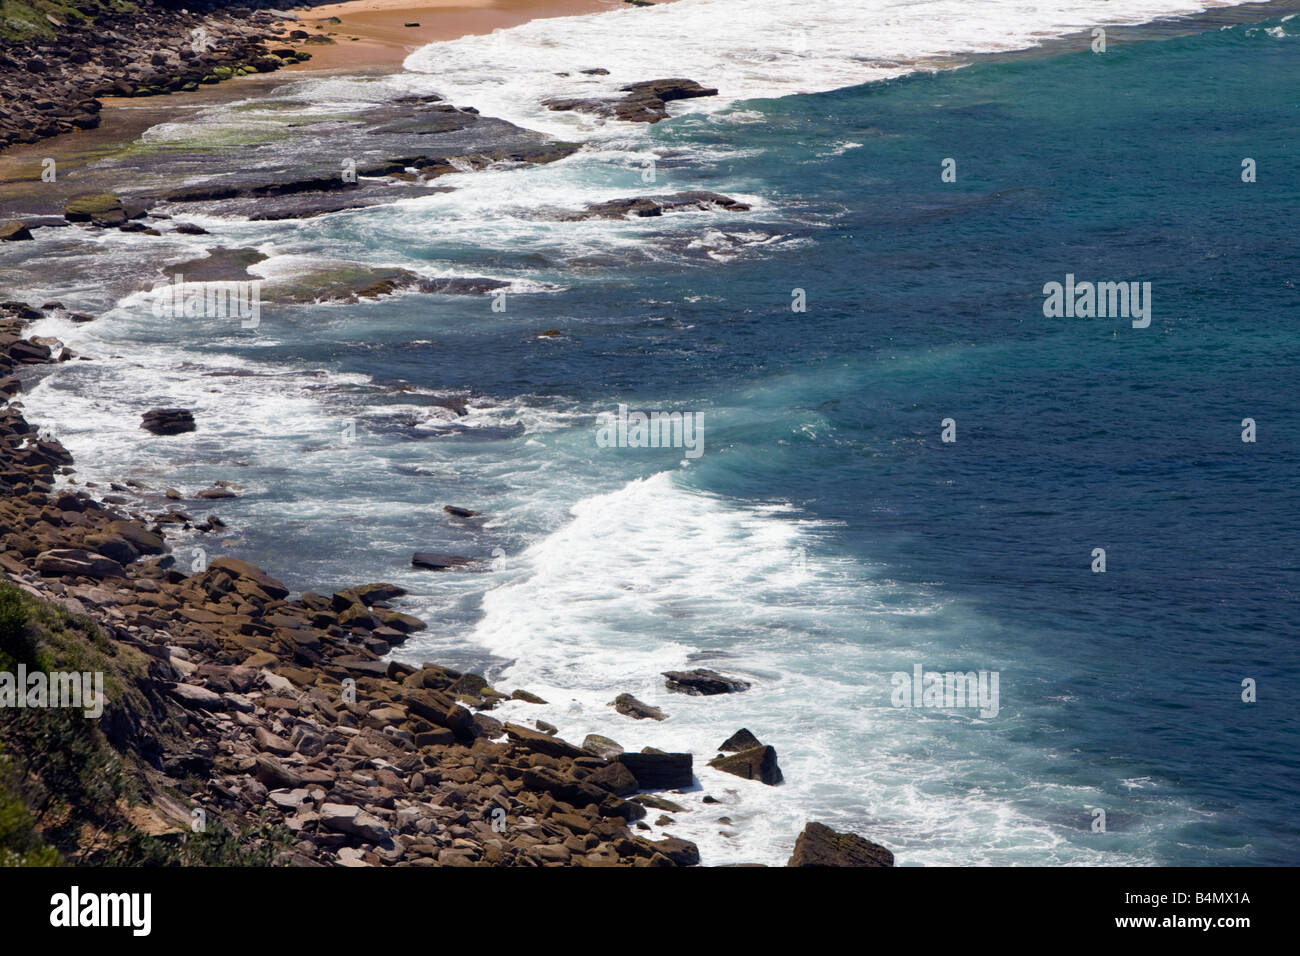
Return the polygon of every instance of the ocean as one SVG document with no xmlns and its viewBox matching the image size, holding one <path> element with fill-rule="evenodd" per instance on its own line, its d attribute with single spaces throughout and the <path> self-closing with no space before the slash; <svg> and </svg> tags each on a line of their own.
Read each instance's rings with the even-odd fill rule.
<svg viewBox="0 0 1300 956">
<path fill-rule="evenodd" d="M 859 833 L 892 849 L 900 865 L 1294 865 L 1300 862 L 1298 716 L 1284 689 L 1300 667 L 1296 603 L 1300 511 L 1293 502 L 1300 424 L 1294 409 L 1300 350 L 1295 217 L 1300 196 L 1300 22 L 1291 3 L 1221 9 L 1182 0 L 1032 2 L 683 0 L 672 4 L 551 20 L 422 48 L 399 77 L 296 80 L 298 116 L 423 91 L 585 146 L 557 164 L 447 175 L 452 191 L 297 222 L 194 217 L 226 246 L 252 246 L 271 256 L 254 270 L 282 276 L 329 257 L 511 282 L 504 296 L 399 295 L 359 304 L 266 307 L 255 332 L 155 317 L 141 294 L 105 302 L 102 286 L 35 275 L 11 296 L 108 311 L 87 326 L 49 318 L 31 328 L 98 360 L 68 363 L 23 396 L 31 420 L 47 424 L 77 457 L 78 479 L 196 488 L 231 479 L 242 496 L 212 505 L 230 527 L 226 537 L 175 540 L 182 567 L 199 549 L 253 560 L 299 590 L 386 579 L 411 590 L 402 607 L 432 623 L 393 656 L 480 670 L 503 692 L 526 687 L 550 703 L 502 705 L 497 718 L 551 721 L 567 740 L 601 732 L 626 747 L 693 751 L 700 787 L 674 798 L 691 810 L 662 830 L 699 843 L 704 863 L 783 863 L 808 819 Z M 671 103 L 674 118 L 652 127 L 545 109 L 542 99 L 664 76 L 692 77 L 720 95 Z M 1149 318 L 1045 315 L 1045 284 L 1150 282 Z M 600 424 L 619 409 L 697 415 L 702 451 L 599 444 Z M 997 674 L 997 710 L 897 705 L 897 680 L 922 671 Z M 702 188 L 751 207 L 565 222 L 545 210 Z M 221 143 L 282 116 L 250 102 L 218 107 L 150 131 L 146 138 Z M 786 783 L 770 788 L 704 766 L 740 726 L 776 748 Z M 745 693 L 696 698 L 666 691 L 660 672 L 699 665 L 751 681 Z M 139 413 L 166 404 L 194 408 L 201 429 L 158 440 L 137 428 Z M 414 550 L 480 558 L 478 570 L 438 573 L 410 568 Z M 669 712 L 668 721 L 632 721 L 608 705 L 624 691 Z M 140 256 L 134 235 L 96 239 L 96 255 Z M 479 519 L 452 519 L 446 503 L 483 512 Z M 466 400 L 463 417 L 438 402 Z"/>
</svg>

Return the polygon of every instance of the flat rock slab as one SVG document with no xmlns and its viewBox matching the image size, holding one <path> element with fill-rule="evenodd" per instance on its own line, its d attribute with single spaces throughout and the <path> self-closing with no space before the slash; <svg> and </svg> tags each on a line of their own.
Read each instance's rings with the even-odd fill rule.
<svg viewBox="0 0 1300 956">
<path fill-rule="evenodd" d="M 565 757 L 572 758 L 590 756 L 586 751 L 552 735 L 530 729 L 514 723 L 506 723 L 503 728 L 512 741 L 520 744 L 533 751 L 555 757 Z"/>
<path fill-rule="evenodd" d="M 188 709 L 200 709 L 212 711 L 225 710 L 226 702 L 221 694 L 200 686 L 180 683 L 170 688 L 170 693 L 184 706 Z"/>
<path fill-rule="evenodd" d="M 241 578 L 253 584 L 274 600 L 286 599 L 290 593 L 287 587 L 258 568 L 244 561 L 229 557 L 219 557 L 209 562 L 209 570 L 215 569 L 226 572 L 235 578 Z"/>
<path fill-rule="evenodd" d="M 40 553 L 35 560 L 35 567 L 41 574 L 51 576 L 61 576 L 68 575 L 94 578 L 125 577 L 125 571 L 121 564 L 103 555 L 79 549 L 53 549 Z"/>
</svg>

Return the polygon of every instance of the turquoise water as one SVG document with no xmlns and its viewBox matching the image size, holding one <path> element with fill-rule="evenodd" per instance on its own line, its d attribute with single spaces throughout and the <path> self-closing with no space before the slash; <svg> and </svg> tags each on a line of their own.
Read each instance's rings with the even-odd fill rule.
<svg viewBox="0 0 1300 956">
<path fill-rule="evenodd" d="M 666 122 L 549 168 L 488 173 L 458 193 L 300 224 L 226 224 L 231 236 L 288 254 L 340 254 L 516 280 L 503 313 L 483 299 L 423 297 L 275 312 L 255 346 L 175 336 L 129 307 L 94 333 L 170 352 L 169 388 L 224 422 L 158 474 L 193 483 L 234 475 L 250 490 L 220 513 L 238 531 L 224 547 L 274 569 L 294 587 L 319 589 L 358 579 L 397 579 L 437 624 L 396 655 L 485 668 L 498 686 L 538 689 L 553 704 L 508 715 L 550 719 L 571 739 L 596 730 L 631 745 L 694 749 L 698 766 L 740 725 L 777 747 L 788 783 L 773 790 L 700 770 L 701 792 L 726 793 L 727 837 L 702 805 L 672 832 L 701 841 L 706 862 L 783 859 L 805 819 L 818 818 L 889 844 L 903 864 L 1299 864 L 1297 713 L 1287 694 L 1300 661 L 1295 614 L 1300 511 L 1292 499 L 1300 429 L 1294 406 L 1300 346 L 1295 228 L 1300 111 L 1300 18 L 1188 35 L 1000 60 L 820 93 L 748 101 Z M 707 188 L 753 201 L 752 212 L 559 225 L 531 213 L 556 198 Z M 1119 318 L 1045 318 L 1042 287 L 1069 274 L 1082 280 L 1151 282 L 1151 326 Z M 892 707 L 890 675 L 935 669 L 999 673 L 999 713 Z M 598 446 L 597 416 L 617 407 L 702 414 L 705 453 Z M 751 691 L 723 699 L 666 695 L 654 675 L 695 661 L 754 681 Z M 84 368 L 48 382 L 33 408 L 96 390 L 107 429 L 114 402 L 129 403 L 129 378 Z M 471 554 L 491 563 L 477 573 L 430 577 L 405 567 L 414 549 Z M 670 711 L 672 720 L 648 729 L 603 705 L 625 689 Z M 471 415 L 458 420 L 433 402 L 449 392 L 470 398 Z M 97 446 L 71 422 L 69 444 L 89 468 Z M 481 522 L 448 520 L 446 502 L 485 511 Z M 658 156 L 653 187 L 629 156 Z M 1242 442 L 1242 419 L 1256 420 L 1257 442 Z M 1106 549 L 1106 573 L 1092 572 L 1093 548 Z M 1258 702 L 1241 701 L 1245 678 L 1257 682 Z M 1257 182 L 1241 181 L 1245 157 L 1257 162 Z M 957 182 L 940 180 L 947 157 L 956 160 Z"/>
</svg>

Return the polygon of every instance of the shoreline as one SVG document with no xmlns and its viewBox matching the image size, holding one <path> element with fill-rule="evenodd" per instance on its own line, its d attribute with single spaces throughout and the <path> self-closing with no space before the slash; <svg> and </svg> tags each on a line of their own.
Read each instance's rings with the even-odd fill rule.
<svg viewBox="0 0 1300 956">
<path fill-rule="evenodd" d="M 623 0 L 349 0 L 341 3 L 285 10 L 296 19 L 278 19 L 262 32 L 265 43 L 281 43 L 311 56 L 307 61 L 281 63 L 274 72 L 240 76 L 184 92 L 144 98 L 102 95 L 93 125 L 25 144 L 0 145 L 0 210 L 7 206 L 41 176 L 42 162 L 54 152 L 73 170 L 125 149 L 147 129 L 174 116 L 258 95 L 285 81 L 277 72 L 295 78 L 399 73 L 407 56 L 424 44 L 521 24 L 536 19 L 588 14 L 627 8 Z M 1263 19 L 1300 9 L 1300 0 L 1239 0 L 1194 13 L 1161 18 L 1144 23 L 1111 27 L 1109 43 L 1137 42 Z M 919 69 L 953 69 L 978 61 L 1015 61 L 1022 58 L 1054 55 L 1067 45 L 1090 40 L 1088 30 L 1046 40 L 1024 49 L 996 52 L 954 53 L 916 63 Z M 314 37 L 332 33 L 334 44 L 317 42 Z M 289 40 L 294 30 L 308 35 Z M 419 22 L 419 28 L 405 28 L 406 22 Z M 337 16 L 338 24 L 325 22 Z"/>
<path fill-rule="evenodd" d="M 276 83 L 283 82 L 278 77 L 274 77 L 274 75 L 262 75 L 260 74 L 255 77 L 247 77 L 236 79 L 227 83 L 221 83 L 221 85 L 211 87 L 212 93 L 212 101 L 215 103 L 222 100 L 227 92 L 236 92 L 240 91 L 240 88 L 245 91 L 252 87 L 253 83 Z M 131 113 L 131 117 L 134 121 L 138 121 L 142 120 L 143 114 L 143 109 L 146 108 L 146 103 L 151 107 L 156 104 L 161 111 L 174 107 L 174 103 L 164 105 L 165 98 L 155 98 L 155 100 L 145 100 L 131 99 L 113 100 L 110 104 L 114 109 L 118 109 L 118 111 L 129 111 L 129 109 L 138 109 L 139 112 Z M 288 73 L 294 73 L 311 74 L 315 69 L 318 75 L 332 75 L 336 73 L 352 74 L 356 74 L 356 70 L 341 68 L 332 68 L 326 63 L 325 56 L 318 60 L 314 56 L 312 61 L 305 62 L 302 64 L 295 65 L 281 71 Z M 545 756 L 551 756 L 550 751 L 545 748 L 555 749 L 559 747 L 559 743 L 563 745 L 564 741 L 559 741 L 555 744 L 545 744 L 545 741 L 537 741 L 526 735 L 519 735 L 521 739 L 537 746 L 535 747 L 525 747 L 524 750 L 532 750 L 532 754 L 541 753 Z M 22 566 L 21 570 L 13 570 L 5 563 L 6 570 L 10 570 L 10 574 L 26 575 L 30 575 L 32 571 L 32 567 L 27 564 L 22 562 L 18 562 Z M 365 615 L 365 610 L 361 610 L 361 605 L 365 605 L 365 609 L 369 609 L 373 606 L 363 600 L 360 605 L 354 604 L 347 605 L 346 609 L 340 612 L 346 614 L 355 609 L 359 610 L 361 614 Z M 406 16 L 406 14 L 402 11 L 409 8 L 395 8 L 387 10 L 382 10 L 383 13 L 392 14 L 396 17 Z M 168 662 L 179 670 L 183 670 L 177 661 L 180 659 L 187 659 L 182 657 L 170 657 L 170 651 L 169 654 L 169 660 Z M 386 45 L 395 57 L 401 44 L 391 43 Z M 222 663 L 215 658 L 213 658 L 216 663 L 206 662 L 204 663 L 212 663 L 212 666 L 247 666 L 247 661 L 244 661 L 243 665 L 227 665 L 227 663 Z M 585 756 L 575 756 L 571 753 L 561 751 L 562 753 L 573 761 L 584 760 Z M 386 633 L 376 639 L 382 643 L 386 643 L 392 639 L 393 639 L 393 635 L 388 635 Z M 441 680 L 446 677 L 447 672 L 443 669 L 438 669 L 442 671 L 443 676 L 434 675 L 429 678 L 423 678 L 421 679 L 437 680 Z M 103 555 L 98 555 L 98 553 L 90 553 L 86 559 L 90 559 L 92 563 L 91 570 L 94 570 L 94 557 L 103 557 Z M 267 679 L 263 678 L 263 688 L 267 691 L 274 691 L 275 687 L 270 687 L 270 683 L 265 683 Z M 287 617 L 293 618 L 297 617 L 302 621 L 302 617 L 295 612 L 297 611 L 287 611 Z M 407 732 L 416 736 L 419 737 L 419 732 L 409 730 L 403 731 L 399 723 L 398 737 L 401 732 Z M 192 107 L 192 101 L 188 100 L 188 98 L 182 98 L 183 102 L 181 107 Z M 451 679 L 451 683 L 455 683 L 465 676 L 475 676 L 473 675 L 456 675 Z M 304 604 L 303 610 L 317 611 L 311 604 Z M 456 721 L 463 721 L 463 718 L 457 717 L 447 718 L 447 714 L 443 712 L 442 717 Z M 377 632 L 377 628 L 363 628 L 360 630 L 370 630 L 370 635 L 372 635 L 372 639 L 374 639 L 373 635 Z M 336 613 L 331 605 L 329 612 L 323 609 L 319 610 L 321 614 L 325 614 Z M 257 580 L 251 576 L 253 575 L 235 575 L 235 579 L 240 580 L 247 576 L 253 580 Z M 274 732 L 273 727 L 268 730 L 269 724 L 264 724 L 263 729 L 272 734 Z M 22 429 L 18 427 L 17 420 L 13 426 L 17 433 L 22 433 Z M 625 865 L 642 865 L 640 864 L 628 864 L 627 860 L 620 856 L 620 861 Z M 239 99 L 247 95 L 247 92 L 240 92 L 239 96 L 234 96 L 234 99 Z M 447 688 L 450 688 L 450 682 L 444 687 L 438 687 L 439 691 L 446 691 Z M 474 691 L 473 691 L 466 696 L 474 696 L 474 693 L 483 691 L 481 687 Z M 204 95 L 205 90 L 201 90 L 196 94 L 191 94 L 191 96 L 199 96 Z M 478 741 L 477 736 L 473 744 L 468 746 L 472 748 L 477 746 Z M 66 585 L 62 585 L 61 580 L 69 575 L 60 575 L 60 583 L 61 587 L 66 587 Z M 455 731 L 455 727 L 445 727 L 445 730 L 451 730 L 453 735 Z M 23 578 L 27 583 L 35 585 L 30 578 Z M 576 748 L 571 744 L 565 744 L 565 747 L 576 749 L 582 749 L 580 748 Z M 381 862 L 390 862 L 381 856 L 377 856 Z M 301 630 L 305 630 L 305 628 L 289 628 L 289 630 L 299 631 Z M 569 847 L 569 851 L 572 853 L 578 852 L 575 848 Z M 386 671 L 385 678 L 391 680 L 391 676 Z M 66 511 L 59 509 L 59 515 L 66 514 Z M 283 598 L 276 598 L 272 597 L 272 602 L 279 600 L 283 600 Z M 312 13 L 316 13 L 320 12 L 321 8 L 316 8 Z M 320 44 L 321 48 L 329 47 L 329 44 Z M 283 607 L 276 607 L 275 611 L 283 611 Z M 576 763 L 572 766 L 592 766 L 590 765 L 580 765 L 580 763 Z M 74 564 L 65 564 L 65 567 L 75 567 Z M 290 663 L 289 667 L 297 667 L 296 663 Z M 176 581 L 169 581 L 169 584 L 180 584 Z M 82 584 L 78 584 L 73 587 L 86 587 Z M 338 656 L 347 657 L 349 654 L 338 654 Z M 282 721 L 283 717 L 276 717 L 277 721 Z M 200 610 L 208 610 L 207 607 L 200 607 Z M 231 570 L 229 566 L 224 566 L 227 571 Z M 529 731 L 529 734 L 536 734 L 536 731 Z M 39 345 L 39 343 L 29 343 L 29 345 Z M 265 588 L 263 588 L 264 593 L 273 594 L 273 592 L 265 592 Z M 168 578 L 164 571 L 163 579 Z M 385 607 L 381 607 L 381 610 L 390 610 Z M 536 769 L 536 764 L 529 768 L 532 769 Z M 0 371 L 0 377 L 3 377 L 4 373 Z M 160 580 L 156 578 L 149 578 L 149 580 Z M 330 600 L 330 605 L 334 604 L 334 600 Z M 434 722 L 433 726 L 442 726 Z M 424 731 L 426 735 L 433 731 Z M 367 858 L 366 862 L 374 862 L 368 858 Z M 199 717 L 200 721 L 208 718 Z M 664 865 L 662 864 L 653 864 L 652 861 L 650 865 Z M 260 571 L 256 574 L 263 574 L 265 573 Z M 292 713 L 292 711 L 286 710 L 286 713 Z M 459 770 L 464 765 L 458 765 Z M 582 841 L 585 850 L 585 840 Z M 259 663 L 264 663 L 260 658 L 259 659 Z M 541 764 L 544 766 L 550 766 L 545 763 Z M 84 558 L 77 558 L 79 562 Z M 238 713 L 245 713 L 241 709 Z M 448 856 L 448 861 L 450 861 L 452 857 Z M 469 684 L 465 684 L 464 687 L 469 687 Z M 382 760 L 387 760 L 387 757 L 383 757 Z M 50 454 L 55 454 L 52 449 Z M 39 144 L 34 148 L 40 148 Z M 311 619 L 311 615 L 308 615 L 308 619 Z M 256 657 L 255 653 L 250 657 Z M 480 700 L 484 700 L 484 697 L 480 697 Z M 385 726 L 391 726 L 391 724 L 385 724 Z M 274 753 L 274 750 L 270 750 L 270 753 Z M 357 656 L 364 657 L 357 653 Z M 292 604 L 292 602 L 287 602 L 287 604 Z M 209 611 L 209 613 L 214 613 L 214 611 Z M 190 659 L 190 663 L 195 662 Z M 365 717 L 369 718 L 369 713 Z M 382 813 L 377 815 L 382 817 Z M 653 856 L 649 858 L 653 861 Z M 438 862 L 442 862 L 440 857 Z M 83 135 L 81 134 L 71 134 L 74 135 Z M 184 693 L 193 693 L 191 692 L 181 692 Z M 401 702 L 399 701 L 389 701 L 392 702 Z M 43 516 L 45 513 L 43 510 L 42 512 Z M 75 577 L 80 575 L 71 575 Z M 403 676 L 412 676 L 407 674 Z M 184 684 L 189 682 L 180 682 Z M 394 736 L 392 733 L 388 736 Z M 150 593 L 158 593 L 156 592 L 147 592 Z M 139 103 L 139 107 L 135 106 Z M 162 228 L 166 228 L 165 224 Z M 113 545 L 115 549 L 117 545 Z M 255 567 L 252 571 L 256 571 Z M 338 597 L 336 593 L 334 597 Z M 77 600 L 77 598 L 73 598 L 73 600 Z M 524 730 L 528 730 L 528 728 L 524 728 Z M 490 736 L 488 740 L 492 740 Z M 551 740 L 555 740 L 553 736 Z M 577 778 L 581 780 L 585 778 Z M 544 786 L 542 790 L 546 790 Z M 558 855 L 558 851 L 556 851 L 556 855 Z M 470 839 L 468 838 L 460 838 L 463 839 Z M 363 722 L 363 729 L 364 727 L 364 720 Z M 367 852 L 374 852 L 373 850 Z M 438 858 L 436 855 L 434 858 Z M 572 809 L 577 809 L 576 807 Z"/>
<path fill-rule="evenodd" d="M 485 34 L 538 19 L 584 15 L 626 8 L 624 0 L 346 0 L 340 3 L 286 10 L 299 19 L 282 21 L 277 31 L 282 38 L 296 31 L 333 39 L 335 43 L 307 43 L 313 60 L 286 68 L 289 73 L 353 74 L 357 75 L 400 72 L 408 54 L 430 43 L 456 39 L 463 36 Z"/>
<path fill-rule="evenodd" d="M 661 794 L 694 785 L 692 753 L 626 752 L 609 738 L 591 735 L 579 747 L 560 738 L 554 728 L 498 721 L 488 713 L 502 702 L 545 703 L 524 689 L 502 694 L 480 676 L 426 663 L 417 668 L 384 657 L 427 624 L 393 606 L 407 592 L 383 582 L 343 588 L 331 595 L 292 591 L 261 569 L 235 558 L 217 557 L 185 574 L 169 550 L 167 528 L 181 526 L 212 534 L 226 527 L 214 514 L 200 523 L 180 509 L 233 495 L 223 484 L 187 497 L 129 482 L 107 496 L 96 483 L 58 482 L 76 473 L 72 457 L 56 439 L 36 439 L 18 400 L 27 372 L 76 358 L 38 338 L 21 338 L 26 326 L 59 306 L 0 303 L 0 429 L 1 581 L 41 603 L 22 607 L 31 621 L 50 620 L 50 604 L 69 614 L 57 644 L 36 639 L 42 654 L 17 663 L 30 671 L 92 659 L 109 693 L 83 727 L 95 748 L 115 751 L 140 798 L 93 834 L 58 849 L 92 862 L 121 861 L 123 835 L 175 841 L 198 818 L 242 840 L 237 861 L 253 865 L 432 866 L 692 866 L 701 863 L 696 844 L 666 834 L 652 840 L 646 815 L 689 812 Z M 893 853 L 866 840 L 810 823 L 796 845 L 791 866 L 893 866 Z M 741 730 L 721 746 L 736 777 L 775 770 L 775 753 Z M 142 427 L 165 436 L 181 416 L 165 411 L 148 415 Z M 20 729 L 6 741 L 19 755 L 38 745 Z M 132 509 L 124 492 L 166 510 L 151 516 Z M 617 710 L 627 715 L 639 703 L 628 697 Z M 704 681 L 693 672 L 672 680 Z M 11 608 L 16 595 L 0 594 Z"/>
<path fill-rule="evenodd" d="M 33 143 L 0 144 L 0 203 L 40 178 L 44 159 L 57 155 L 61 169 L 74 170 L 125 149 L 146 130 L 175 116 L 259 95 L 279 84 L 309 77 L 386 75 L 403 72 L 403 62 L 412 52 L 429 43 L 516 26 L 540 18 L 576 16 L 626 8 L 622 0 L 346 0 L 340 3 L 284 11 L 297 19 L 276 19 L 263 30 L 264 45 L 289 48 L 310 56 L 306 61 L 282 63 L 275 71 L 234 77 L 209 85 L 152 97 L 98 95 L 93 125 L 45 137 Z M 407 22 L 420 22 L 419 28 L 406 28 Z M 290 38 L 293 32 L 306 33 L 307 37 Z"/>
</svg>

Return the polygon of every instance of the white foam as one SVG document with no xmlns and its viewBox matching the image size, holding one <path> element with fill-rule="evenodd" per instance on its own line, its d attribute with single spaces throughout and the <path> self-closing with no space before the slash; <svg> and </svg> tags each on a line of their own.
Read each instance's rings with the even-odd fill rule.
<svg viewBox="0 0 1300 956">
<path fill-rule="evenodd" d="M 781 0 L 679 0 L 673 3 L 575 17 L 540 19 L 516 27 L 425 46 L 406 59 L 406 68 L 435 76 L 439 91 L 454 102 L 474 104 L 485 113 L 558 135 L 590 134 L 606 125 L 626 136 L 629 125 L 571 112 L 551 112 L 539 103 L 549 97 L 612 97 L 626 83 L 669 77 L 686 77 L 719 89 L 718 97 L 675 101 L 671 112 L 716 112 L 739 100 L 826 91 L 942 66 L 953 55 L 1016 50 L 1093 27 L 1140 23 L 1164 16 L 1190 14 L 1230 3 L 1211 0 L 1063 0 L 1046 5 L 1036 0 Z M 608 76 L 584 76 L 579 70 L 607 68 Z"/>
<path fill-rule="evenodd" d="M 782 505 L 744 506 L 692 490 L 678 472 L 662 472 L 576 503 L 569 521 L 496 567 L 500 584 L 486 593 L 472 640 L 515 662 L 492 679 L 504 691 L 523 686 L 549 701 L 545 706 L 510 701 L 493 714 L 524 723 L 544 718 L 575 742 L 590 732 L 612 737 L 632 752 L 646 746 L 693 754 L 699 787 L 662 795 L 689 808 L 655 831 L 694 840 L 708 865 L 742 861 L 783 865 L 809 818 L 852 830 L 893 847 L 905 864 L 1138 861 L 1130 856 L 1081 847 L 1063 831 L 1018 806 L 1035 799 L 1033 783 L 1008 766 L 1006 743 L 990 729 L 986 750 L 973 751 L 969 736 L 985 725 L 959 715 L 903 711 L 890 706 L 889 672 L 910 668 L 919 642 L 940 645 L 975 623 L 924 593 L 908 593 L 854 559 L 829 557 L 819 542 L 829 529 Z M 777 750 L 786 782 L 778 788 L 743 780 L 706 766 L 721 741 L 743 725 Z M 745 693 L 695 698 L 666 691 L 660 671 L 707 666 L 753 682 Z M 663 722 L 625 718 L 608 705 L 624 691 L 670 714 Z M 1088 802 L 1079 787 L 1062 787 L 1052 800 L 1072 809 Z M 999 721 L 1018 719 L 1012 703 Z"/>
</svg>

